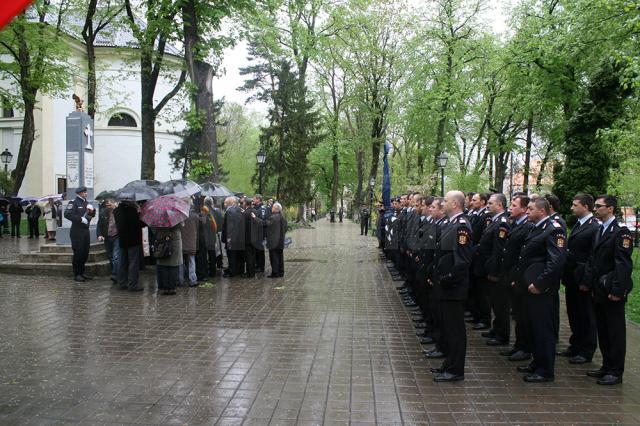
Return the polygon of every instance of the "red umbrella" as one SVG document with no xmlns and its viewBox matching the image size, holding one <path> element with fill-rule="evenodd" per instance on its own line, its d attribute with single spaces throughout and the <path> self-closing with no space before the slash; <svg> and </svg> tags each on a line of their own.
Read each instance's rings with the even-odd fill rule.
<svg viewBox="0 0 640 426">
<path fill-rule="evenodd" d="M 190 206 L 186 201 L 171 195 L 167 195 L 156 198 L 145 203 L 142 209 L 141 216 L 141 220 L 151 227 L 170 228 L 186 220 L 189 216 Z"/>
</svg>

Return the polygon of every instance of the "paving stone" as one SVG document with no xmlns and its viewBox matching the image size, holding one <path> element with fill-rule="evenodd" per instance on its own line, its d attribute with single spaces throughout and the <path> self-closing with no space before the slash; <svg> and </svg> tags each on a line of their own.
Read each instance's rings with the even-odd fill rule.
<svg viewBox="0 0 640 426">
<path fill-rule="evenodd" d="M 605 389 L 583 374 L 586 369 L 599 366 L 599 354 L 592 365 L 575 367 L 558 357 L 555 383 L 540 385 L 525 384 L 515 365 L 497 354 L 499 349 L 487 347 L 478 332 L 469 331 L 466 381 L 452 384 L 434 384 L 429 368 L 439 364 L 424 359 L 408 313 L 403 306 L 372 238 L 360 237 L 358 227 L 350 222 L 330 224 L 322 219 L 313 229 L 292 231 L 293 246 L 285 251 L 286 278 L 279 280 L 213 278 L 213 288 L 179 289 L 177 296 L 163 297 L 156 293 L 152 266 L 141 272 L 142 293 L 121 292 L 104 279 L 78 284 L 67 278 L 0 274 L 0 322 L 5 325 L 0 343 L 0 424 L 198 424 L 297 425 L 476 423 L 640 423 L 640 328 L 630 323 L 628 327 L 627 368 L 624 385 Z M 10 261 L 21 252 L 37 250 L 38 241 L 0 239 L 0 260 Z M 569 334 L 564 312 L 559 347 L 565 347 Z"/>
</svg>

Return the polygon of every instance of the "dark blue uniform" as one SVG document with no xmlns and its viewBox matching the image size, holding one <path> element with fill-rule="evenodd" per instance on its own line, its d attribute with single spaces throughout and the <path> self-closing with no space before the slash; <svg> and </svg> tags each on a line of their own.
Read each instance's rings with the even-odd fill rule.
<svg viewBox="0 0 640 426">
<path fill-rule="evenodd" d="M 566 236 L 561 224 L 547 218 L 532 228 L 524 242 L 519 259 L 519 269 L 521 273 L 519 283 L 520 289 L 527 292 L 526 303 L 527 326 L 531 329 L 529 334 L 532 338 L 533 359 L 531 366 L 533 373 L 551 380 L 554 376 L 556 338 L 555 331 L 555 298 L 558 294 L 560 279 L 562 275 L 566 258 Z M 541 294 L 533 294 L 527 290 L 532 283 Z"/>
<path fill-rule="evenodd" d="M 74 277 L 85 277 L 85 264 L 88 258 L 90 245 L 89 225 L 92 217 L 88 215 L 87 205 L 87 201 L 78 195 L 76 198 L 67 205 L 64 216 L 72 222 L 70 232 L 70 236 L 73 253 L 73 261 L 72 259 Z"/>
<path fill-rule="evenodd" d="M 452 219 L 442 227 L 434 257 L 432 278 L 434 295 L 441 306 L 443 347 L 446 355 L 442 368 L 443 372 L 459 376 L 464 375 L 464 367 L 466 355 L 466 332 L 464 318 L 464 310 L 469 288 L 469 268 L 472 257 L 472 232 L 469 220 L 465 215 L 461 214 Z"/>
</svg>

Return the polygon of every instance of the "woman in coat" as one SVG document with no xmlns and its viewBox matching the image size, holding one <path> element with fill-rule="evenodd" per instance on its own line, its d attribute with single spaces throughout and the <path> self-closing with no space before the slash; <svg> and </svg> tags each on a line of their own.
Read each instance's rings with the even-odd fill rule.
<svg viewBox="0 0 640 426">
<path fill-rule="evenodd" d="M 47 236 L 47 240 L 56 240 L 55 236 L 57 228 L 57 220 L 56 222 L 57 214 L 57 208 L 52 199 L 49 199 L 43 209 L 43 218 L 45 219 Z"/>
<path fill-rule="evenodd" d="M 180 285 L 184 285 L 184 275 L 188 276 L 190 287 L 195 287 L 198 285 L 198 281 L 196 273 L 196 261 L 195 257 L 198 249 L 198 231 L 200 223 L 199 215 L 192 209 L 189 216 L 184 223 L 184 225 L 181 229 L 182 242 L 183 266 L 186 270 L 181 272 L 180 281 Z"/>
<path fill-rule="evenodd" d="M 170 241 L 171 253 L 168 257 L 156 258 L 156 270 L 158 291 L 162 290 L 162 295 L 175 295 L 177 286 L 179 281 L 179 273 L 180 267 L 183 263 L 181 229 L 184 225 L 181 223 L 171 228 L 154 228 L 155 240 L 158 241 L 166 240 Z"/>
</svg>

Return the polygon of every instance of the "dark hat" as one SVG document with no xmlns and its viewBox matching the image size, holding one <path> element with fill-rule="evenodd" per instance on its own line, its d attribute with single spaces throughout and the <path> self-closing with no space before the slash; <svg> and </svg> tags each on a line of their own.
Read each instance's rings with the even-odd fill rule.
<svg viewBox="0 0 640 426">
<path fill-rule="evenodd" d="M 86 192 L 87 191 L 87 187 L 85 186 L 84 186 L 77 188 L 75 191 L 76 194 L 78 194 L 82 192 Z"/>
</svg>

